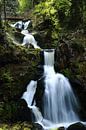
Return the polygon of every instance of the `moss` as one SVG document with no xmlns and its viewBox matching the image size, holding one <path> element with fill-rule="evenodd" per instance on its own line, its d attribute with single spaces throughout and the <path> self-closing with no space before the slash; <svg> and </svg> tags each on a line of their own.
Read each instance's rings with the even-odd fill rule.
<svg viewBox="0 0 86 130">
<path fill-rule="evenodd" d="M 33 126 L 27 122 L 27 123 L 25 122 L 21 123 L 23 122 L 19 122 L 11 124 L 9 123 L 10 124 L 4 123 L 0 124 L 0 130 L 31 130 Z"/>
<path fill-rule="evenodd" d="M 0 81 L 1 79 L 3 83 L 11 83 L 13 81 L 13 77 L 12 76 L 10 70 L 6 69 L 8 68 L 2 68 L 4 69 L 0 70 Z"/>
<path fill-rule="evenodd" d="M 82 54 L 84 51 L 84 46 L 80 43 L 78 41 L 78 43 L 75 41 L 74 40 L 71 46 L 74 50 L 75 50 L 80 54 Z"/>
<path fill-rule="evenodd" d="M 14 130 L 20 130 L 21 128 L 20 124 L 16 124 L 14 125 L 13 125 L 11 129 Z"/>
<path fill-rule="evenodd" d="M 14 45 L 11 40 L 6 47 L 2 45 L 0 45 L 0 79 L 0 118 L 1 116 L 0 121 L 12 121 L 10 122 L 17 120 L 18 116 L 18 108 L 20 107 L 18 103 L 22 95 L 26 88 L 26 87 L 30 80 L 35 79 L 35 75 L 37 79 L 38 77 L 36 76 L 37 72 L 37 67 L 39 63 L 40 59 L 40 51 L 38 48 L 37 50 L 31 49 L 26 48 Z"/>
<path fill-rule="evenodd" d="M 5 130 L 10 130 L 10 126 L 7 124 L 0 124 L 0 129 Z"/>
<path fill-rule="evenodd" d="M 24 130 L 32 130 L 29 128 L 24 128 Z"/>
<path fill-rule="evenodd" d="M 27 122 L 24 122 L 20 125 L 22 125 L 22 129 L 25 130 L 31 130 L 33 126 Z"/>
<path fill-rule="evenodd" d="M 51 128 L 53 129 L 49 129 L 52 130 L 58 130 L 58 128 Z"/>
<path fill-rule="evenodd" d="M 5 102 L 0 102 L 0 115 L 1 119 L 3 115 L 4 103 Z"/>
<path fill-rule="evenodd" d="M 63 69 L 61 72 L 67 77 L 72 77 L 72 74 L 69 68 L 65 68 L 67 69 Z"/>
<path fill-rule="evenodd" d="M 79 63 L 79 74 L 83 76 L 85 76 L 86 72 L 86 62 L 84 61 L 83 63 Z M 82 69 L 81 70 L 81 68 L 82 68 Z"/>
</svg>

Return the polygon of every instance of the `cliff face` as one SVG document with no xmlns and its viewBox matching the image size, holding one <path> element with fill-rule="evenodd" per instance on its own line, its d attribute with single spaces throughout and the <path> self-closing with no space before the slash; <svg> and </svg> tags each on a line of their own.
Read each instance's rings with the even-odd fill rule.
<svg viewBox="0 0 86 130">
<path fill-rule="evenodd" d="M 12 121 L 19 120 L 18 114 L 24 116 L 20 111 L 27 109 L 24 111 L 28 111 L 27 107 L 23 109 L 23 105 L 26 106 L 27 106 L 25 102 L 24 101 L 20 101 L 20 99 L 23 93 L 26 89 L 26 87 L 30 80 L 37 80 L 39 78 L 38 73 L 38 69 L 37 67 L 39 63 L 40 59 L 40 51 L 38 50 L 31 50 L 14 45 L 12 43 L 8 43 L 7 46 L 4 42 L 3 44 L 0 44 L 0 113 L 1 121 Z M 31 117 L 28 117 L 28 121 L 30 118 Z M 21 114 L 18 113 L 20 112 Z M 20 119 L 22 119 L 21 117 Z M 25 103 L 22 103 L 23 102 Z"/>
<path fill-rule="evenodd" d="M 86 97 L 86 54 L 85 45 L 86 41 L 84 33 L 83 36 L 81 32 L 80 34 L 76 33 L 78 34 L 74 34 L 73 39 L 72 39 L 70 34 L 69 40 L 68 38 L 64 39 L 64 38 L 59 41 L 59 44 L 56 50 L 56 60 L 55 65 L 56 71 L 61 73 L 65 75 L 67 77 L 68 77 L 72 87 L 75 93 L 79 100 L 80 104 L 80 109 L 79 114 L 81 118 L 81 119 L 86 120 L 86 110 L 85 112 L 86 106 L 86 102 L 85 104 L 86 100 L 85 101 Z"/>
</svg>

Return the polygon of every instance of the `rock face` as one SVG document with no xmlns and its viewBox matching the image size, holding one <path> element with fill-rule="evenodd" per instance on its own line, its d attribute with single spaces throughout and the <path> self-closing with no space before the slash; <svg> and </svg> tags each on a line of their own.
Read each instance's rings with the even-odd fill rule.
<svg viewBox="0 0 86 130">
<path fill-rule="evenodd" d="M 57 129 L 59 130 L 65 130 L 65 128 L 64 127 L 60 127 L 60 128 Z"/>
<path fill-rule="evenodd" d="M 12 122 L 17 121 L 23 121 L 28 120 L 26 121 L 31 121 L 31 112 L 28 108 L 26 102 L 23 100 L 21 100 L 21 97 L 23 93 L 26 89 L 27 85 L 30 81 L 31 80 L 39 80 L 38 83 L 38 87 L 35 96 L 37 103 L 38 106 L 41 110 L 42 111 L 41 103 L 44 89 L 43 83 L 43 79 L 41 78 L 43 71 L 43 66 L 42 68 L 43 62 L 43 52 L 41 52 L 41 54 L 42 60 L 40 57 L 40 50 L 36 50 L 24 48 L 11 44 L 13 43 L 5 44 L 4 43 L 0 45 L 0 118 L 1 116 L 0 120 L 3 121 L 8 121 Z M 57 71 L 62 73 L 69 78 L 71 84 L 73 88 L 75 93 L 77 94 L 81 104 L 81 107 L 79 113 L 81 118 L 84 120 L 86 119 L 86 110 L 85 112 L 86 106 L 85 100 L 86 98 L 86 90 L 85 86 L 80 79 L 77 79 L 77 72 L 79 68 L 74 68 L 77 66 L 74 61 L 75 59 L 75 57 L 71 57 L 71 51 L 68 51 L 72 49 L 71 47 L 64 43 L 62 43 L 59 47 L 59 54 L 57 49 L 56 58 L 56 63 L 55 61 L 56 71 Z M 72 58 L 72 62 L 71 60 Z M 62 64 L 63 62 L 63 66 Z"/>
<path fill-rule="evenodd" d="M 70 41 L 70 42 L 63 39 L 59 41 L 59 45 L 57 49 L 56 50 L 56 56 L 55 67 L 56 71 L 62 73 L 67 77 L 68 77 L 73 89 L 79 100 L 80 104 L 80 111 L 78 112 L 82 120 L 86 120 L 86 102 L 85 104 L 86 100 L 85 101 L 86 97 L 86 74 L 85 76 L 86 71 L 85 66 L 86 66 L 85 57 L 86 53 L 83 45 L 80 44 L 75 42 L 76 41 Z"/>
<path fill-rule="evenodd" d="M 13 122 L 17 120 L 21 120 L 22 118 L 22 121 L 26 120 L 30 121 L 31 120 L 30 111 L 27 107 L 27 106 L 24 101 L 20 100 L 21 97 L 23 93 L 26 89 L 27 85 L 31 79 L 36 80 L 39 78 L 38 71 L 38 67 L 40 59 L 40 51 L 38 50 L 30 50 L 26 48 L 22 48 L 18 46 L 14 45 L 11 43 L 8 44 L 8 46 L 4 43 L 0 45 L 0 118 L 1 116 L 0 121 L 8 121 Z M 29 114 L 28 118 L 26 118 L 27 113 Z M 21 114 L 21 119 L 20 117 Z M 24 107 L 25 105 L 25 109 Z"/>
</svg>

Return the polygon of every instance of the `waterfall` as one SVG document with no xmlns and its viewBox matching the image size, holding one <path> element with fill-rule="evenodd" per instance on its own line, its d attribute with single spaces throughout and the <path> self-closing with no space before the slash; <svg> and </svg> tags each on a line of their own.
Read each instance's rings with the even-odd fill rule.
<svg viewBox="0 0 86 130">
<path fill-rule="evenodd" d="M 22 29 L 21 34 L 25 35 L 23 39 L 23 43 L 21 44 L 22 46 L 27 45 L 28 45 L 28 49 L 30 47 L 30 43 L 36 50 L 36 48 L 41 49 L 37 44 L 37 42 L 32 34 L 29 33 L 28 30 L 23 30 Z"/>
<path fill-rule="evenodd" d="M 54 66 L 54 50 L 52 49 L 51 51 L 45 50 L 44 53 L 44 61 L 46 66 L 50 65 L 48 66 Z"/>
<path fill-rule="evenodd" d="M 79 120 L 78 115 L 76 113 L 78 108 L 78 104 L 75 96 L 73 92 L 69 82 L 68 79 L 61 74 L 57 73 L 56 74 L 53 67 L 54 65 L 54 58 L 53 54 L 54 52 L 55 51 L 51 52 L 51 54 L 47 52 L 44 52 L 44 58 L 45 56 L 44 61 L 45 59 L 44 73 L 46 78 L 45 79 L 45 85 L 44 102 L 44 118 L 45 118 L 53 122 L 54 123 L 67 123 L 74 122 Z M 50 59 L 53 58 L 52 60 Z"/>
<path fill-rule="evenodd" d="M 41 113 L 37 107 L 36 106 L 35 107 L 36 103 L 34 99 L 34 96 L 36 91 L 37 85 L 37 81 L 31 80 L 27 87 L 26 93 L 25 91 L 23 95 L 21 98 L 22 100 L 23 98 L 26 102 L 29 108 L 31 109 L 35 116 L 35 119 L 37 122 L 42 120 L 42 118 L 43 118 Z M 33 104 L 32 105 L 32 103 L 33 103 Z"/>
<path fill-rule="evenodd" d="M 26 21 L 19 21 L 14 24 L 10 24 L 11 27 L 21 30 L 21 34 L 25 35 L 24 36 L 23 41 L 21 45 L 23 46 L 27 46 L 29 48 L 31 44 L 35 49 L 41 49 L 37 44 L 37 42 L 32 34 L 28 32 L 30 31 L 27 30 L 29 24 L 31 23 L 31 20 L 27 20 L 29 21 L 24 22 Z M 15 43 L 15 42 L 14 41 L 14 43 Z M 18 44 L 17 43 L 17 45 L 18 45 Z"/>
<path fill-rule="evenodd" d="M 32 104 L 35 92 L 36 92 L 37 82 L 32 80 L 31 80 L 28 86 L 27 87 L 27 91 L 25 92 L 24 93 L 22 97 L 22 99 L 25 99 L 28 105 L 29 108 Z"/>
<path fill-rule="evenodd" d="M 71 123 L 76 122 L 80 120 L 78 116 L 77 111 L 79 106 L 77 101 L 70 84 L 67 78 L 63 75 L 59 73 L 56 73 L 54 69 L 54 53 L 55 53 L 53 49 L 49 50 L 45 50 L 44 53 L 44 78 L 45 76 L 44 82 L 44 86 L 45 88 L 43 98 L 43 103 L 42 101 L 43 107 L 43 112 L 42 114 L 36 106 L 35 98 L 34 100 L 34 104 L 32 106 L 32 101 L 34 97 L 35 91 L 36 93 L 37 82 L 35 81 L 31 81 L 31 82 L 27 87 L 27 91 L 23 94 L 22 98 L 26 100 L 27 103 L 29 108 L 31 108 L 36 118 L 36 122 L 42 125 L 44 129 L 52 128 L 52 126 L 66 126 Z"/>
</svg>

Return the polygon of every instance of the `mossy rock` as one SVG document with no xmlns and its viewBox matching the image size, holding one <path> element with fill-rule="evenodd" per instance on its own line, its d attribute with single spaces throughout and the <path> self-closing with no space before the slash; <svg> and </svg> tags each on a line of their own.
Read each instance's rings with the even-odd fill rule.
<svg viewBox="0 0 86 130">
<path fill-rule="evenodd" d="M 25 128 L 22 130 L 32 130 L 29 128 Z"/>
<path fill-rule="evenodd" d="M 10 125 L 6 124 L 0 124 L 0 130 L 10 130 Z"/>
<path fill-rule="evenodd" d="M 40 60 L 40 50 L 32 49 L 32 50 L 22 47 L 17 46 L 12 43 L 9 43 L 6 47 L 2 45 L 0 45 L 0 79 L 0 103 L 4 102 L 2 103 L 4 104 L 0 104 L 0 120 L 3 121 L 12 121 L 17 120 L 19 104 L 18 103 L 20 99 L 21 98 L 23 93 L 26 89 L 27 85 L 31 79 L 35 79 L 35 77 L 38 78 L 36 75 L 37 73 L 37 65 L 39 64 Z"/>
<path fill-rule="evenodd" d="M 67 130 L 86 130 L 86 126 L 83 124 L 79 122 L 74 124 L 73 124 L 68 127 Z"/>
<path fill-rule="evenodd" d="M 58 130 L 58 128 L 52 128 L 49 130 Z"/>
</svg>

